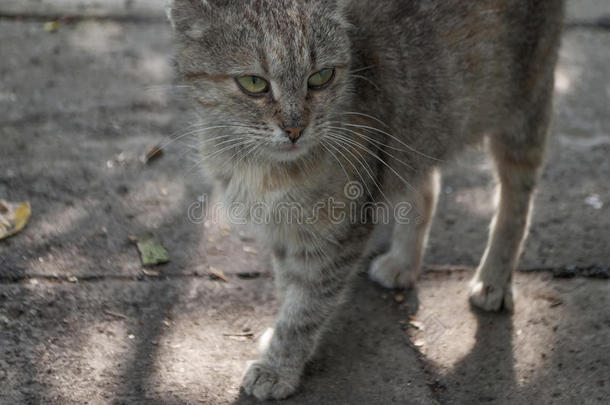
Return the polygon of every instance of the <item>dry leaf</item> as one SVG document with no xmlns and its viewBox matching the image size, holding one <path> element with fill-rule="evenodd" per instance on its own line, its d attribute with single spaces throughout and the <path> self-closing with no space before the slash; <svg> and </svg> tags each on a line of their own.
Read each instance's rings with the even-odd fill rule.
<svg viewBox="0 0 610 405">
<path fill-rule="evenodd" d="M 411 321 L 410 324 L 411 326 L 415 327 L 415 328 L 420 330 L 424 330 L 424 326 L 422 322 L 416 321 Z"/>
<path fill-rule="evenodd" d="M 562 305 L 563 302 L 561 298 L 557 293 L 553 291 L 544 290 L 540 290 L 536 292 L 536 298 L 540 298 L 545 300 L 549 302 L 551 308 L 561 305 Z"/>
<path fill-rule="evenodd" d="M 50 21 L 45 23 L 44 22 L 43 28 L 46 32 L 53 33 L 58 31 L 59 27 L 59 22 L 57 21 Z"/>
<path fill-rule="evenodd" d="M 24 228 L 31 214 L 31 208 L 29 202 L 15 203 L 9 203 L 0 199 L 0 239 L 6 238 L 15 234 Z"/>
<path fill-rule="evenodd" d="M 162 264 L 169 262 L 169 255 L 166 249 L 162 245 L 160 241 L 152 234 L 147 234 L 137 238 L 136 245 L 140 254 L 143 266 L 152 266 Z"/>
<path fill-rule="evenodd" d="M 212 267 L 210 267 L 209 272 L 210 276 L 213 278 L 222 280 L 226 282 L 230 281 L 228 279 L 222 270 L 216 269 Z"/>
<path fill-rule="evenodd" d="M 243 249 L 244 252 L 254 254 L 258 254 L 258 250 L 252 247 L 246 246 L 244 246 Z"/>
<path fill-rule="evenodd" d="M 160 276 L 160 272 L 156 270 L 149 270 L 145 268 L 143 268 L 142 271 L 144 275 L 151 277 L 158 277 Z"/>
<path fill-rule="evenodd" d="M 163 150 L 160 145 L 155 145 L 147 150 L 143 159 L 144 163 L 148 164 L 149 163 L 159 158 L 163 155 Z"/>
</svg>

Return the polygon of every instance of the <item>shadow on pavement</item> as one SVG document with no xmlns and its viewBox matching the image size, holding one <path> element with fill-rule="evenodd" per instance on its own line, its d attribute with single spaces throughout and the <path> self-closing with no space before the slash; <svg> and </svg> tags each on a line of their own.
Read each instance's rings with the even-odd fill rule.
<svg viewBox="0 0 610 405">
<path fill-rule="evenodd" d="M 417 350 L 410 344 L 408 337 L 401 329 L 405 322 L 418 308 L 417 294 L 413 291 L 407 295 L 401 306 L 393 302 L 393 294 L 376 286 L 363 275 L 359 275 L 355 281 L 355 285 L 350 298 L 342 307 L 329 326 L 314 357 L 306 369 L 301 386 L 295 395 L 283 401 L 282 404 L 318 404 L 322 405 L 349 404 L 429 403 L 431 398 L 430 391 L 420 369 Z M 262 403 L 278 403 L 274 401 L 260 402 L 242 392 L 233 405 L 252 405 Z"/>
<path fill-rule="evenodd" d="M 452 389 L 443 393 L 443 403 L 451 404 L 476 403 L 503 403 L 513 392 L 516 386 L 515 375 L 513 365 L 513 344 L 512 340 L 513 324 L 511 315 L 506 313 L 486 313 L 473 308 L 476 321 L 475 343 L 470 352 L 455 365 L 451 373 L 442 379 L 445 384 L 453 388 L 459 388 L 459 391 Z"/>
</svg>

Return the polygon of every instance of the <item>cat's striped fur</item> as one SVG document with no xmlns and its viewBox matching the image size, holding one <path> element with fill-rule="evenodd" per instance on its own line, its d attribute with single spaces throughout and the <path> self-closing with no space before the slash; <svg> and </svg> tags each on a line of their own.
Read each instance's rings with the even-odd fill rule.
<svg viewBox="0 0 610 405">
<path fill-rule="evenodd" d="M 500 204 L 492 225 L 488 246 L 471 286 L 471 303 L 486 310 L 512 309 L 511 271 L 515 268 L 526 230 L 537 173 L 541 164 L 550 116 L 553 76 L 562 18 L 562 0 L 507 0 L 392 0 L 376 2 L 359 0 L 174 0 L 171 16 L 176 34 L 178 72 L 190 88 L 202 119 L 194 129 L 204 145 L 202 163 L 208 172 L 225 184 L 227 202 L 239 203 L 248 208 L 261 204 L 272 219 L 256 226 L 261 242 L 272 248 L 275 275 L 282 304 L 271 343 L 260 359 L 249 368 L 242 384 L 246 391 L 261 399 L 286 397 L 296 390 L 304 367 L 332 313 L 345 295 L 350 276 L 361 266 L 365 246 L 376 219 L 370 212 L 356 221 L 338 220 L 326 210 L 320 209 L 314 222 L 273 216 L 287 202 L 312 213 L 317 203 L 332 201 L 339 211 L 363 207 L 368 203 L 413 203 L 412 222 L 396 224 L 390 250 L 372 261 L 369 276 L 386 287 L 409 287 L 417 277 L 438 190 L 437 166 L 461 149 L 487 135 L 498 169 Z M 268 92 L 258 98 L 242 92 L 234 78 L 253 74 L 270 82 Z M 323 68 L 334 68 L 333 81 L 324 89 L 307 89 L 308 77 Z M 282 129 L 305 128 L 293 148 Z M 345 184 L 357 180 L 363 189 L 357 196 L 346 195 Z"/>
</svg>

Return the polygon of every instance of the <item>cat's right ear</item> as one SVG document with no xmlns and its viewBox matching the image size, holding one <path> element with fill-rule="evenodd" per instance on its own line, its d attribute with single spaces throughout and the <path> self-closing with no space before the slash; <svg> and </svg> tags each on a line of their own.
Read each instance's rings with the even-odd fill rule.
<svg viewBox="0 0 610 405">
<path fill-rule="evenodd" d="M 178 35 L 183 35 L 189 39 L 194 40 L 200 40 L 204 35 L 207 29 L 212 13 L 212 8 L 207 0 L 171 0 L 166 9 L 166 13 L 174 31 Z"/>
</svg>

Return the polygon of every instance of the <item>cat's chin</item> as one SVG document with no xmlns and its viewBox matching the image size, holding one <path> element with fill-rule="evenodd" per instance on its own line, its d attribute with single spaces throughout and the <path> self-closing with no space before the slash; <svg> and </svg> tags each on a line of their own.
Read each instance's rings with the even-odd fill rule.
<svg viewBox="0 0 610 405">
<path fill-rule="evenodd" d="M 303 145 L 296 144 L 296 145 L 291 144 L 284 146 L 270 148 L 265 151 L 265 155 L 269 158 L 269 160 L 280 162 L 293 162 L 298 160 L 310 153 L 311 149 L 310 147 Z"/>
</svg>

